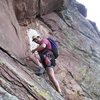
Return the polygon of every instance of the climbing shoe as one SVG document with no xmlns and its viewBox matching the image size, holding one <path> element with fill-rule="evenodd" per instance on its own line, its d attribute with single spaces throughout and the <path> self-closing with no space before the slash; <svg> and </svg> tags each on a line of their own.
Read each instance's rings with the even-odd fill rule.
<svg viewBox="0 0 100 100">
<path fill-rule="evenodd" d="M 45 73 L 45 69 L 43 68 L 39 68 L 39 69 L 35 71 L 35 74 L 38 76 L 40 76 L 44 74 Z"/>
</svg>

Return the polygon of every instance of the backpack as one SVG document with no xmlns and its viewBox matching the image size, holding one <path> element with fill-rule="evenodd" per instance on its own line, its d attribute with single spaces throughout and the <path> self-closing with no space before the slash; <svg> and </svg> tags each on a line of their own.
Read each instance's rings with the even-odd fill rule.
<svg viewBox="0 0 100 100">
<path fill-rule="evenodd" d="M 55 59 L 59 56 L 58 51 L 58 46 L 55 40 L 51 39 L 52 38 L 47 38 L 51 44 L 53 54 L 55 58 Z"/>
</svg>

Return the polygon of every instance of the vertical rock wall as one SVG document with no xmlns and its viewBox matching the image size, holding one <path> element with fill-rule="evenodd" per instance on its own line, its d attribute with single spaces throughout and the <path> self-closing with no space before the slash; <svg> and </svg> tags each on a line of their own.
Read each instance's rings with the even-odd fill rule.
<svg viewBox="0 0 100 100">
<path fill-rule="evenodd" d="M 0 28 L 0 99 L 9 100 L 63 100 L 63 98 L 52 88 L 47 76 L 39 77 L 34 75 L 34 70 L 36 66 L 33 62 L 28 62 L 24 61 L 25 56 L 26 58 L 26 53 L 29 49 L 28 38 L 26 32 L 26 28 L 33 28 L 39 31 L 43 37 L 49 36 L 54 38 L 58 42 L 60 55 L 57 60 L 57 66 L 55 69 L 55 73 L 58 80 L 61 86 L 64 97 L 65 100 L 100 100 L 100 85 L 99 87 L 100 69 L 99 67 L 100 63 L 100 47 L 99 49 L 100 41 L 100 34 L 88 20 L 83 16 L 86 12 L 79 14 L 80 8 L 77 4 L 75 0 L 33 0 L 0 0 L 0 23 L 1 21 Z"/>
</svg>

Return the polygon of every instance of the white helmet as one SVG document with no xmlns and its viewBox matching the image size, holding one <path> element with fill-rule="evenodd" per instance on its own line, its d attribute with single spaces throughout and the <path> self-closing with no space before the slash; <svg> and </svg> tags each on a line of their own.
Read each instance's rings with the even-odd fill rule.
<svg viewBox="0 0 100 100">
<path fill-rule="evenodd" d="M 28 31 L 26 32 L 32 36 L 32 40 L 38 37 L 40 37 L 40 35 L 36 30 L 29 28 L 31 29 L 26 30 Z"/>
</svg>

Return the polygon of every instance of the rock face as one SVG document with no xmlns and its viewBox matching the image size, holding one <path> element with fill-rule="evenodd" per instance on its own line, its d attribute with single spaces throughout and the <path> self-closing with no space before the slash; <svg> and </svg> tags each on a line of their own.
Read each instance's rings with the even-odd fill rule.
<svg viewBox="0 0 100 100">
<path fill-rule="evenodd" d="M 83 5 L 79 3 L 76 4 L 79 12 L 85 17 L 87 17 L 87 10 L 84 5 Z"/>
<path fill-rule="evenodd" d="M 1 24 L 0 25 L 0 100 L 65 100 L 100 100 L 100 85 L 99 87 L 100 79 L 100 46 L 99 48 L 100 42 L 100 32 L 98 32 L 96 26 L 94 27 L 92 22 L 87 20 L 79 11 L 76 1 L 72 0 L 0 0 L 0 20 Z M 57 60 L 57 66 L 55 69 L 55 73 L 58 80 L 61 86 L 64 97 L 61 97 L 55 90 L 49 81 L 47 75 L 40 77 L 36 76 L 34 72 L 38 67 L 32 62 L 27 62 L 25 59 L 29 50 L 29 46 L 28 37 L 25 31 L 29 28 L 33 28 L 39 31 L 43 37 L 49 36 L 54 38 L 58 42 L 59 46 L 59 52 L 60 54 Z"/>
<path fill-rule="evenodd" d="M 24 0 L 14 0 L 14 7 L 17 18 L 19 22 L 22 22 L 23 20 L 24 24 L 26 20 L 30 19 L 31 20 L 37 16 L 49 13 L 57 9 L 62 6 L 63 6 L 63 0 L 58 0 L 60 1 L 56 0 L 26 0 L 28 1 Z"/>
</svg>

